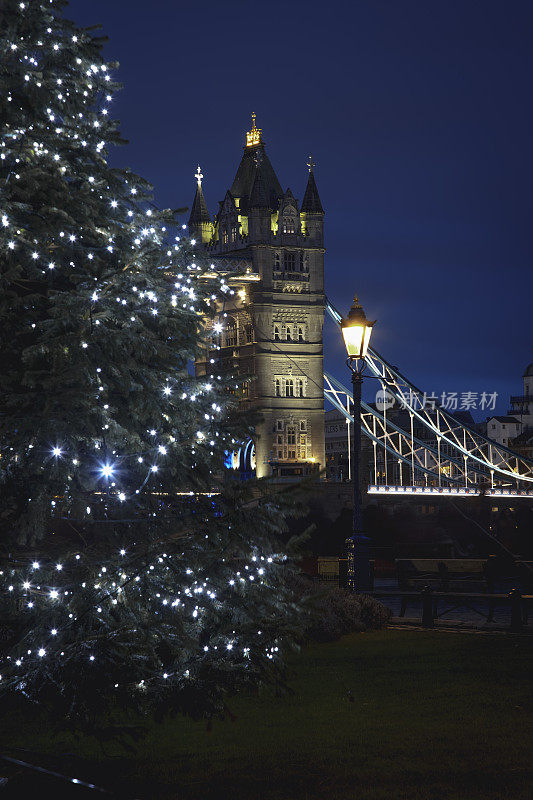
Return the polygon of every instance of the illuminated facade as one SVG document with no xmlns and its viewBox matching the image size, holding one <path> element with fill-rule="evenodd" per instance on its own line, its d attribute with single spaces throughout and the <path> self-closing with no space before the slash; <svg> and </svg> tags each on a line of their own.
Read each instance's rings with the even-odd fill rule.
<svg viewBox="0 0 533 800">
<path fill-rule="evenodd" d="M 303 477 L 324 467 L 323 327 L 325 307 L 324 282 L 323 210 L 314 178 L 312 160 L 308 161 L 309 175 L 301 207 L 290 190 L 283 191 L 266 153 L 261 130 L 256 128 L 254 114 L 252 130 L 247 133 L 243 155 L 233 182 L 212 222 L 203 193 L 200 168 L 197 174 L 197 187 L 189 221 L 189 233 L 200 242 L 221 270 L 227 265 L 229 291 L 219 309 L 218 323 L 203 358 L 196 363 L 197 376 L 213 374 L 216 369 L 252 376 L 242 400 L 260 410 L 262 421 L 256 426 L 255 463 L 243 465 L 246 470 L 255 465 L 257 477 L 272 475 L 282 479 Z"/>
</svg>

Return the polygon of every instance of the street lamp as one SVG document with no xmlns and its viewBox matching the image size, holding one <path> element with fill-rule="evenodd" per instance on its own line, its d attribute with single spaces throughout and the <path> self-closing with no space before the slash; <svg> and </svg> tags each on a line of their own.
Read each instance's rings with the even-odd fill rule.
<svg viewBox="0 0 533 800">
<path fill-rule="evenodd" d="M 362 531 L 362 505 L 359 474 L 361 441 L 361 400 L 363 376 L 366 355 L 374 322 L 369 323 L 356 295 L 347 318 L 342 320 L 341 327 L 348 355 L 347 364 L 352 373 L 353 399 L 353 439 L 351 472 L 353 483 L 353 535 L 346 542 L 348 561 L 348 589 L 352 591 L 370 591 L 372 584 L 370 572 L 370 540 Z"/>
</svg>

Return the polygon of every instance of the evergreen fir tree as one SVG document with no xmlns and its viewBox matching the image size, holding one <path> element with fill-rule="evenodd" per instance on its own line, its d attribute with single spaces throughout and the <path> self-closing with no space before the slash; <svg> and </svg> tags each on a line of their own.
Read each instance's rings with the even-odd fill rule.
<svg viewBox="0 0 533 800">
<path fill-rule="evenodd" d="M 110 109 L 117 86 L 102 56 L 102 39 L 63 18 L 63 0 L 5 0 L 0 9 L 0 326 L 3 390 L 0 426 L 2 506 L 0 532 L 5 548 L 1 578 L 2 616 L 8 641 L 0 655 L 1 687 L 53 705 L 59 715 L 96 720 L 106 709 L 137 705 L 209 716 L 222 710 L 226 692 L 280 675 L 280 650 L 293 627 L 295 610 L 284 579 L 287 568 L 276 538 L 283 516 L 271 499 L 247 501 L 245 488 L 226 486 L 216 497 L 210 494 L 226 452 L 249 433 L 220 377 L 203 383 L 191 377 L 186 366 L 200 348 L 202 325 L 218 293 L 232 291 L 222 277 L 202 281 L 206 266 L 190 241 L 176 233 L 174 215 L 155 208 L 149 184 L 133 173 L 108 166 L 108 145 L 122 142 Z"/>
</svg>

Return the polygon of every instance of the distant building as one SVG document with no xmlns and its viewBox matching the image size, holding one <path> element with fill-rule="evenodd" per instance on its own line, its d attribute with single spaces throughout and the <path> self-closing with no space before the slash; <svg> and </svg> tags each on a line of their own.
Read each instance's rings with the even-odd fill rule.
<svg viewBox="0 0 533 800">
<path fill-rule="evenodd" d="M 533 363 L 530 363 L 523 374 L 523 381 L 524 391 L 522 395 L 510 397 L 510 402 L 511 408 L 508 413 L 513 416 L 518 417 L 521 425 L 521 433 L 529 429 L 533 429 Z"/>
<path fill-rule="evenodd" d="M 512 445 L 511 449 L 522 456 L 533 460 L 533 428 L 529 428 L 521 433 L 514 439 L 512 441 Z"/>
<path fill-rule="evenodd" d="M 524 389 L 522 395 L 510 397 L 510 408 L 507 415 L 487 418 L 487 436 L 499 444 L 514 450 L 522 455 L 533 457 L 533 362 L 527 366 L 523 376 L 523 383 Z"/>
<path fill-rule="evenodd" d="M 521 433 L 521 427 L 519 419 L 514 416 L 508 415 L 506 416 L 496 416 L 492 417 L 487 420 L 487 434 L 489 438 L 501 445 L 506 447 L 510 447 L 510 442 Z"/>
</svg>

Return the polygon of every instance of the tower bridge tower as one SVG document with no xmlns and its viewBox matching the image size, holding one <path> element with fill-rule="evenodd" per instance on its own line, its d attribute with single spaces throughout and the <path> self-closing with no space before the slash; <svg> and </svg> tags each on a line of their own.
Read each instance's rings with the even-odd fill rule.
<svg viewBox="0 0 533 800">
<path fill-rule="evenodd" d="M 323 223 L 324 213 L 316 185 L 312 159 L 308 163 L 309 174 L 301 207 L 289 188 L 283 191 L 266 152 L 261 130 L 256 127 L 254 113 L 251 130 L 246 135 L 243 155 L 234 179 L 212 221 L 202 190 L 200 167 L 197 173 L 197 187 L 189 221 L 189 233 L 201 243 L 219 269 L 228 268 L 227 282 L 233 291 L 219 307 L 219 322 L 202 358 L 196 362 L 196 375 L 210 375 L 217 367 L 253 377 L 242 399 L 260 412 L 261 420 L 256 427 L 255 446 L 255 465 L 258 478 L 269 475 L 288 480 L 314 473 L 325 467 L 323 365 L 323 327 L 325 308 Z"/>
</svg>

